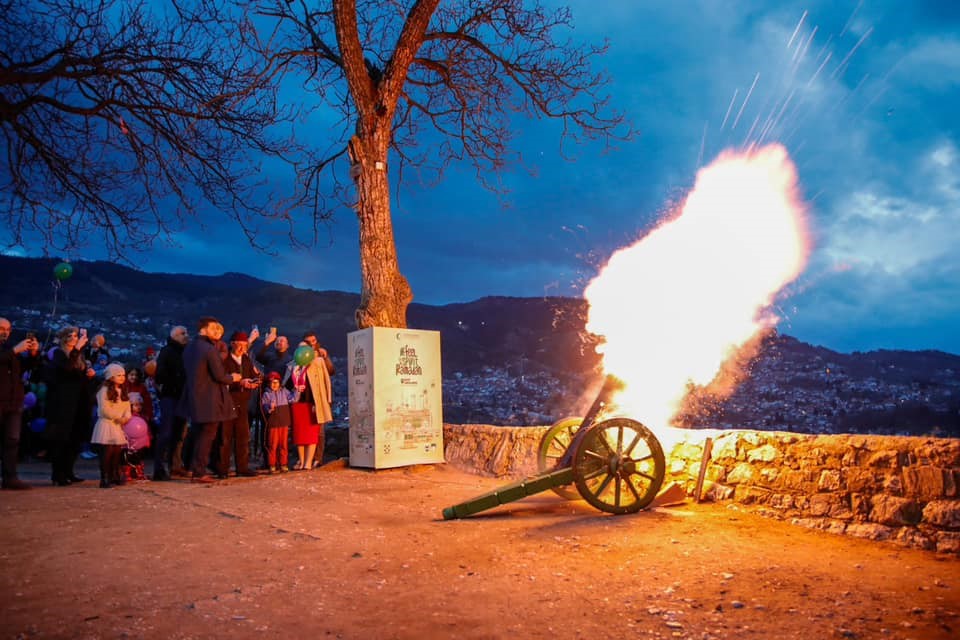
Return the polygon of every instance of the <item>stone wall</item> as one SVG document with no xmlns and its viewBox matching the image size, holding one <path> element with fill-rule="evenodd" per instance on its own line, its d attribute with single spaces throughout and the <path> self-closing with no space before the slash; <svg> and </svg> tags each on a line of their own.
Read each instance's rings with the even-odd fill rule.
<svg viewBox="0 0 960 640">
<path fill-rule="evenodd" d="M 845 435 L 816 436 L 783 432 L 697 430 L 672 430 L 658 435 L 666 453 L 667 471 L 664 487 L 674 482 L 693 495 L 707 437 L 712 438 L 713 444 L 701 498 L 747 504 L 761 513 L 807 527 L 943 552 L 960 553 L 960 440 L 936 438 Z M 447 463 L 481 475 L 514 478 L 537 474 L 536 451 L 546 427 L 494 427 L 486 425 L 445 425 L 445 451 Z"/>
</svg>

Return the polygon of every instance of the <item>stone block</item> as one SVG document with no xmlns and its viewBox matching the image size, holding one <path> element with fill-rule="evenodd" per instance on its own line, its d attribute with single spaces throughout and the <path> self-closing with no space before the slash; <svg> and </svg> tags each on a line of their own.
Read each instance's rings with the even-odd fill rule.
<svg viewBox="0 0 960 640">
<path fill-rule="evenodd" d="M 852 493 L 850 496 L 850 502 L 852 517 L 859 521 L 865 521 L 869 519 L 871 505 L 870 496 L 858 493 Z"/>
<path fill-rule="evenodd" d="M 918 524 L 922 517 L 922 510 L 915 500 L 883 494 L 871 496 L 870 520 L 881 524 L 899 526 Z"/>
<path fill-rule="evenodd" d="M 760 470 L 759 475 L 758 482 L 765 487 L 771 487 L 775 486 L 780 475 L 780 470 L 776 467 L 768 467 Z"/>
<path fill-rule="evenodd" d="M 829 469 L 823 469 L 820 473 L 817 485 L 818 491 L 835 491 L 841 488 L 841 474 L 839 470 Z"/>
<path fill-rule="evenodd" d="M 940 552 L 960 554 L 960 532 L 948 531 L 938 531 L 935 536 L 936 546 L 936 550 Z"/>
<path fill-rule="evenodd" d="M 722 460 L 726 458 L 736 459 L 738 454 L 738 437 L 736 433 L 719 436 L 715 441 L 712 450 L 712 458 L 715 460 Z"/>
<path fill-rule="evenodd" d="M 811 515 L 818 516 L 828 516 L 833 518 L 848 519 L 853 517 L 846 497 L 835 493 L 821 493 L 809 496 L 809 502 L 807 510 Z"/>
<path fill-rule="evenodd" d="M 776 459 L 779 454 L 778 450 L 773 446 L 769 444 L 766 444 L 751 450 L 747 453 L 747 460 L 751 462 L 755 462 L 759 461 L 764 462 L 770 462 Z"/>
<path fill-rule="evenodd" d="M 892 527 L 874 523 L 849 523 L 845 530 L 846 534 L 856 537 L 874 540 L 887 540 L 893 537 L 896 533 L 896 529 Z"/>
<path fill-rule="evenodd" d="M 891 495 L 902 496 L 903 494 L 903 483 L 899 473 L 893 473 L 895 474 L 888 475 L 883 478 L 882 487 L 883 492 Z"/>
<path fill-rule="evenodd" d="M 913 548 L 918 548 L 928 550 L 936 550 L 936 539 L 913 527 L 903 527 L 897 531 L 894 541 L 903 546 Z"/>
<path fill-rule="evenodd" d="M 871 467 L 876 467 L 890 469 L 895 469 L 899 468 L 899 457 L 897 452 L 892 450 L 881 450 L 874 453 L 867 457 L 866 466 Z"/>
<path fill-rule="evenodd" d="M 935 500 L 926 504 L 922 511 L 922 518 L 923 522 L 940 528 L 960 530 L 960 500 Z"/>
<path fill-rule="evenodd" d="M 755 474 L 755 470 L 753 465 L 746 463 L 739 463 L 729 473 L 726 480 L 729 484 L 735 484 L 748 483 L 752 481 Z"/>
<path fill-rule="evenodd" d="M 755 486 L 745 485 L 735 487 L 734 499 L 738 502 L 749 504 L 767 504 L 772 494 L 768 491 Z"/>
<path fill-rule="evenodd" d="M 847 490 L 860 493 L 873 493 L 881 484 L 877 479 L 873 471 L 859 468 L 847 468 L 842 471 L 842 480 Z"/>
<path fill-rule="evenodd" d="M 797 470 L 787 469 L 780 472 L 780 487 L 800 493 L 815 493 L 817 489 L 817 483 L 818 475 L 816 471 L 807 469 Z"/>
<path fill-rule="evenodd" d="M 945 493 L 944 470 L 938 467 L 928 466 L 918 466 L 916 467 L 906 467 L 902 469 L 902 474 L 905 496 L 917 498 L 923 500 L 933 500 L 943 497 Z"/>
</svg>

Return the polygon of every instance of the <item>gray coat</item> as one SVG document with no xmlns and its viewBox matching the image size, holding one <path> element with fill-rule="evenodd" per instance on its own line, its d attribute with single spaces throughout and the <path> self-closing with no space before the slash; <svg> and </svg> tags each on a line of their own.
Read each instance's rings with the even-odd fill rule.
<svg viewBox="0 0 960 640">
<path fill-rule="evenodd" d="M 183 351 L 183 362 L 186 375 L 186 384 L 178 406 L 179 414 L 190 419 L 193 424 L 218 422 L 231 420 L 236 417 L 233 403 L 227 389 L 233 378 L 225 372 L 223 362 L 217 349 L 210 339 L 204 336 L 200 336 L 188 344 Z"/>
</svg>

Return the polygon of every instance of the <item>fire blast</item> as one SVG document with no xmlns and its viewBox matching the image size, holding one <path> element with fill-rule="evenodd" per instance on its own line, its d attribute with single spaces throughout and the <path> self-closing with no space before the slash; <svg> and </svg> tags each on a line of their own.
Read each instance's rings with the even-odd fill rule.
<svg viewBox="0 0 960 640">
<path fill-rule="evenodd" d="M 615 401 L 624 415 L 635 416 L 657 432 L 663 429 L 678 410 L 691 382 L 703 386 L 713 379 L 723 363 L 759 331 L 779 322 L 770 308 L 778 292 L 802 272 L 810 250 L 804 207 L 799 195 L 796 169 L 782 145 L 775 144 L 742 152 L 724 151 L 712 164 L 698 172 L 695 184 L 680 210 L 633 245 L 617 251 L 584 292 L 590 307 L 587 330 L 606 338 L 601 348 L 605 371 L 618 377 L 627 385 Z"/>
</svg>

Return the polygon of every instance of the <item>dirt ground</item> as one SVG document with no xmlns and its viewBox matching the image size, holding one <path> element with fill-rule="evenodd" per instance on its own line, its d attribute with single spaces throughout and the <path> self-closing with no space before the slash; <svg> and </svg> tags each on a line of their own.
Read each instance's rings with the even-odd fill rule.
<svg viewBox="0 0 960 640">
<path fill-rule="evenodd" d="M 0 493 L 0 631 L 6 638 L 471 638 L 804 638 L 960 638 L 960 559 L 949 556 L 807 530 L 720 505 L 689 503 L 626 516 L 605 515 L 582 502 L 565 502 L 548 492 L 464 520 L 442 521 L 441 509 L 504 484 L 439 465 L 375 471 L 351 469 L 334 462 L 321 470 L 222 481 L 213 485 L 143 482 L 102 491 L 93 480 L 67 488 L 49 487 L 45 465 L 27 465 L 21 475 L 37 487 L 32 491 Z M 82 475 L 95 478 L 91 462 Z"/>
</svg>

